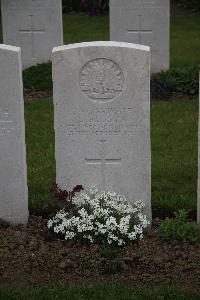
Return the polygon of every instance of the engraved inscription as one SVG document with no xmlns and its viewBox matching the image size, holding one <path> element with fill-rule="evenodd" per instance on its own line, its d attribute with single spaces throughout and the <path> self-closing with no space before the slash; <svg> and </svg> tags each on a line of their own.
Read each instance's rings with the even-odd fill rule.
<svg viewBox="0 0 200 300">
<path fill-rule="evenodd" d="M 111 60 L 104 58 L 99 58 L 88 62 L 82 69 L 80 75 L 80 87 L 83 92 L 91 99 L 95 100 L 99 100 L 105 102 L 114 98 L 119 95 L 122 91 L 124 82 L 124 78 L 123 73 L 121 69 L 118 64 Z"/>
<path fill-rule="evenodd" d="M 4 136 L 5 134 L 9 134 L 14 129 L 13 122 L 11 119 L 10 115 L 8 111 L 4 111 L 0 109 L 0 136 Z"/>
<path fill-rule="evenodd" d="M 109 165 L 116 165 L 120 166 L 122 159 L 120 158 L 107 158 L 106 151 L 106 145 L 107 141 L 105 140 L 101 140 L 97 142 L 101 143 L 100 144 L 100 153 L 99 158 L 87 158 L 85 159 L 86 163 L 86 165 L 95 165 L 100 166 L 101 173 L 102 187 L 103 188 L 105 188 L 106 184 L 106 166 Z"/>
<path fill-rule="evenodd" d="M 144 127 L 142 118 L 133 114 L 133 108 L 97 108 L 99 109 L 88 110 L 72 111 L 71 115 L 68 120 L 66 124 L 66 135 L 69 136 L 81 135 L 82 136 L 98 136 L 102 135 L 107 136 L 134 136 L 137 130 Z"/>
</svg>

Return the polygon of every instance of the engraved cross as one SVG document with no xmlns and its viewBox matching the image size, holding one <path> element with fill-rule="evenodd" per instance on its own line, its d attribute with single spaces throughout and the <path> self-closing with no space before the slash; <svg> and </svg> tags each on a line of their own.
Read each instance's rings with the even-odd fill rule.
<svg viewBox="0 0 200 300">
<path fill-rule="evenodd" d="M 21 29 L 18 31 L 22 34 L 30 34 L 31 36 L 31 48 L 32 46 L 31 50 L 32 58 L 33 59 L 37 58 L 35 56 L 35 47 L 36 49 L 35 44 L 35 34 L 43 34 L 45 33 L 45 29 L 35 29 L 34 15 L 29 15 L 30 19 L 30 27 L 26 29 Z M 35 0 L 31 0 L 33 1 Z"/>
<path fill-rule="evenodd" d="M 101 174 L 102 188 L 105 189 L 106 181 L 106 165 L 120 165 L 122 159 L 120 158 L 107 158 L 106 151 L 106 140 L 100 140 L 99 142 L 101 147 L 100 148 L 100 156 L 99 158 L 91 159 L 86 158 L 85 160 L 87 165 L 99 165 L 101 168 Z"/>
<path fill-rule="evenodd" d="M 142 22 L 142 16 L 141 14 L 137 16 L 138 18 L 138 28 L 137 30 L 127 29 L 128 32 L 133 33 L 138 33 L 139 43 L 140 44 L 142 44 L 142 38 L 144 34 L 152 34 L 152 30 L 147 30 L 143 29 Z"/>
</svg>

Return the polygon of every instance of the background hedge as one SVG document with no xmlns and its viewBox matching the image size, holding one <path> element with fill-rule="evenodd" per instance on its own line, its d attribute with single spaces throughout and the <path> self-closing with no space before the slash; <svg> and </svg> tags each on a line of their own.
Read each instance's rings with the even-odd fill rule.
<svg viewBox="0 0 200 300">
<path fill-rule="evenodd" d="M 109 0 L 63 0 L 63 11 L 66 12 L 73 12 L 71 11 L 78 12 L 88 12 L 92 15 L 95 15 L 104 13 L 108 11 L 109 7 Z"/>
<path fill-rule="evenodd" d="M 66 12 L 73 12 L 71 11 L 78 12 L 88 12 L 93 15 L 104 13 L 108 11 L 109 7 L 109 0 L 63 0 L 63 11 Z M 176 2 L 185 8 L 195 10 L 200 10 L 200 0 L 175 0 Z"/>
<path fill-rule="evenodd" d="M 169 70 L 154 74 L 151 77 L 151 98 L 154 99 L 164 100 L 169 98 L 175 95 L 182 95 L 191 96 L 198 95 L 199 87 L 199 66 L 190 66 L 188 67 L 172 68 Z"/>
<path fill-rule="evenodd" d="M 178 4 L 179 3 L 184 7 L 188 9 L 196 10 L 200 10 L 200 0 L 177 0 Z"/>
<path fill-rule="evenodd" d="M 165 100 L 170 98 L 174 95 L 181 95 L 191 96 L 198 95 L 199 85 L 199 70 L 198 66 L 193 66 L 189 67 L 172 68 L 169 70 L 154 74 L 151 77 L 151 98 L 157 100 Z M 33 66 L 23 71 L 24 87 L 26 89 L 29 91 L 51 91 L 53 86 L 52 81 L 52 67 L 51 62 L 47 64 L 42 64 L 35 66 Z"/>
</svg>

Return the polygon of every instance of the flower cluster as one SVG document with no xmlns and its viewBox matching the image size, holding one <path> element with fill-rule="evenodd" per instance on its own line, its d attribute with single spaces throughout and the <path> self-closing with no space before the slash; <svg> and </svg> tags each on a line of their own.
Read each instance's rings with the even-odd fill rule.
<svg viewBox="0 0 200 300">
<path fill-rule="evenodd" d="M 100 192 L 94 187 L 90 189 L 89 194 L 83 193 L 78 194 L 78 196 L 72 198 L 72 202 L 75 208 L 73 211 L 69 211 L 65 208 L 58 212 L 54 218 L 49 220 L 47 225 L 49 229 L 52 229 L 56 233 L 68 240 L 74 240 L 78 241 L 82 240 L 86 240 L 92 243 L 97 242 L 95 243 L 114 244 L 120 246 L 125 245 L 137 239 L 143 239 L 143 231 L 149 224 L 145 215 L 141 214 L 145 205 L 140 201 L 135 202 L 133 206 L 127 202 L 126 198 L 110 192 Z"/>
</svg>

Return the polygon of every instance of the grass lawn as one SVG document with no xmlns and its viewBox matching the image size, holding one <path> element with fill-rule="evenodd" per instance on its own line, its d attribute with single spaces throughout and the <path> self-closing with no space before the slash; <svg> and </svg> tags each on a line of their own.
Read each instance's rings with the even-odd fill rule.
<svg viewBox="0 0 200 300">
<path fill-rule="evenodd" d="M 155 102 L 152 105 L 152 198 L 154 206 L 164 208 L 168 207 L 174 209 L 182 207 L 196 209 L 197 170 L 197 134 L 198 112 L 198 105 L 197 101 L 185 100 L 179 100 L 172 102 L 163 102 L 165 103 Z"/>
<path fill-rule="evenodd" d="M 169 102 L 152 102 L 152 195 L 153 205 L 156 207 L 175 209 L 184 207 L 195 209 L 196 205 L 197 160 L 197 129 L 198 107 L 197 102 L 194 98 L 193 100 L 180 100 Z M 25 103 L 26 133 L 28 168 L 28 178 L 29 190 L 30 208 L 38 208 L 50 198 L 49 190 L 51 185 L 55 180 L 54 140 L 53 121 L 53 108 L 52 99 L 44 99 L 42 100 L 36 100 Z"/>
<path fill-rule="evenodd" d="M 189 66 L 193 64 L 200 64 L 200 15 L 198 16 L 181 16 L 173 17 L 171 23 L 171 49 L 170 53 L 171 59 L 171 66 L 174 67 L 185 66 Z"/>
<path fill-rule="evenodd" d="M 55 140 L 54 142 L 53 113 L 53 104 L 51 99 L 46 99 L 30 102 L 25 103 L 26 134 L 27 153 L 28 171 L 29 200 L 29 205 L 30 209 L 35 207 L 39 208 L 43 204 L 49 200 L 50 194 L 49 190 L 53 182 L 55 182 L 55 167 L 54 148 Z"/>
<path fill-rule="evenodd" d="M 178 289 L 170 288 L 158 288 L 153 290 L 147 289 L 137 290 L 129 288 L 123 285 L 111 285 L 95 284 L 97 285 L 70 286 L 66 287 L 62 286 L 58 287 L 42 288 L 31 290 L 0 289 L 0 299 L 19 300 L 26 300 L 24 299 L 35 300 L 45 299 L 52 300 L 57 299 L 64 300 L 62 299 L 71 300 L 155 300 L 159 299 L 174 300 L 189 300 L 199 300 L 200 296 L 196 292 L 183 291 Z"/>
<path fill-rule="evenodd" d="M 200 16 L 177 16 L 171 18 L 171 67 L 184 66 L 200 63 L 200 37 Z M 109 40 L 109 20 L 108 16 L 102 16 L 92 17 L 85 15 L 80 16 L 78 15 L 63 15 L 64 37 L 64 44 L 86 41 Z M 0 42 L 2 42 L 1 25 L 0 26 Z"/>
</svg>

